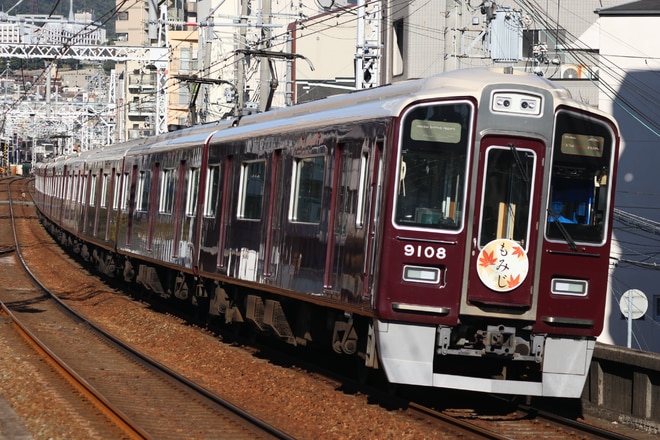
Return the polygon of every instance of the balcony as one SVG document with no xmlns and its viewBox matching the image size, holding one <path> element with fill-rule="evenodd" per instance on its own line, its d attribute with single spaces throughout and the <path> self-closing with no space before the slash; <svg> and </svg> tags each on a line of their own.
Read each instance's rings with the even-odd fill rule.
<svg viewBox="0 0 660 440">
<path fill-rule="evenodd" d="M 146 93 L 155 91 L 156 85 L 156 74 L 151 72 L 147 73 L 135 73 L 129 74 L 129 79 L 128 88 L 131 93 Z"/>
<path fill-rule="evenodd" d="M 132 118 L 137 118 L 142 117 L 153 116 L 156 111 L 156 104 L 152 102 L 130 102 L 128 109 L 128 116 Z"/>
</svg>

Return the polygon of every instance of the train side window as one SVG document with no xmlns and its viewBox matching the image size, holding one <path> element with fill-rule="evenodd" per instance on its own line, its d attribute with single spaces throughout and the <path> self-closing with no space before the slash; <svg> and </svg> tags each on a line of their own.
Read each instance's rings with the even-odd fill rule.
<svg viewBox="0 0 660 440">
<path fill-rule="evenodd" d="M 186 197 L 186 216 L 193 216 L 196 214 L 197 202 L 197 198 L 199 186 L 199 168 L 191 168 L 188 173 L 188 183 Z"/>
<path fill-rule="evenodd" d="M 174 176 L 174 169 L 162 169 L 162 177 L 161 184 L 159 212 L 165 214 L 172 214 L 173 210 L 174 202 L 175 184 L 173 176 Z"/>
<path fill-rule="evenodd" d="M 243 164 L 241 168 L 239 202 L 238 212 L 240 218 L 244 219 L 257 220 L 261 219 L 261 215 L 263 198 L 265 181 L 265 161 L 256 161 L 254 162 L 247 162 Z"/>
<path fill-rule="evenodd" d="M 101 187 L 100 202 L 99 200 L 100 207 L 104 208 L 107 207 L 108 182 L 109 178 L 108 174 L 103 174 L 101 178 Z"/>
<path fill-rule="evenodd" d="M 90 177 L 90 187 L 89 206 L 95 206 L 96 200 L 97 175 L 93 174 Z"/>
<path fill-rule="evenodd" d="M 321 213 L 325 164 L 325 156 L 316 156 L 314 157 L 308 157 L 296 158 L 294 162 L 292 182 L 293 186 L 291 196 L 290 210 L 289 217 L 292 222 L 316 223 L 320 223 L 321 217 Z"/>
<path fill-rule="evenodd" d="M 147 212 L 149 204 L 149 195 L 151 188 L 151 176 L 150 172 L 146 171 L 141 171 L 139 175 L 137 189 L 137 193 L 136 206 L 138 211 Z"/>
<path fill-rule="evenodd" d="M 360 162 L 360 171 L 357 198 L 358 196 L 357 204 L 356 221 L 356 225 L 359 229 L 364 226 L 364 217 L 366 194 L 366 185 L 368 170 L 368 154 L 366 152 L 362 154 Z"/>
<path fill-rule="evenodd" d="M 120 195 L 121 181 L 121 174 L 116 172 L 115 176 L 113 194 L 113 209 L 116 210 L 119 208 L 120 204 L 120 199 L 121 193 Z"/>
<path fill-rule="evenodd" d="M 216 215 L 218 194 L 219 190 L 220 169 L 220 165 L 211 165 L 208 170 L 208 176 L 206 184 L 204 203 L 204 216 L 209 217 L 213 217 Z"/>
<path fill-rule="evenodd" d="M 84 196 L 87 190 L 87 177 L 84 173 L 80 175 L 80 180 L 79 185 L 80 189 L 78 193 L 78 203 L 82 205 L 84 202 Z"/>
<path fill-rule="evenodd" d="M 123 190 L 121 200 L 121 210 L 126 211 L 128 207 L 130 198 L 130 173 L 123 173 Z"/>
</svg>

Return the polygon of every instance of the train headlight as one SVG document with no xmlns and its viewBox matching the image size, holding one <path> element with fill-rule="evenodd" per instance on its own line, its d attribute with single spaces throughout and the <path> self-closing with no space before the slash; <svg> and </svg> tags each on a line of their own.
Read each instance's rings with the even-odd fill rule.
<svg viewBox="0 0 660 440">
<path fill-rule="evenodd" d="M 440 269 L 436 268 L 425 267 L 419 266 L 411 266 L 405 265 L 403 272 L 403 280 L 411 282 L 417 282 L 433 284 L 438 284 L 440 281 Z"/>
<path fill-rule="evenodd" d="M 588 281 L 584 280 L 565 279 L 559 278 L 553 278 L 551 285 L 551 293 L 553 294 L 562 295 L 579 296 L 583 297 L 587 295 L 588 291 Z"/>
</svg>

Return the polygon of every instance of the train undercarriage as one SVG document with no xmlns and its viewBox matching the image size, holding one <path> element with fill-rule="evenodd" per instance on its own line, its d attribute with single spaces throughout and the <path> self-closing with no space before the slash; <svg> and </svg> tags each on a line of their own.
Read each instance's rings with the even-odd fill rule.
<svg viewBox="0 0 660 440">
<path fill-rule="evenodd" d="M 73 254 L 86 268 L 120 284 L 127 292 L 144 299 L 155 299 L 176 305 L 186 314 L 203 323 L 212 322 L 235 327 L 246 327 L 257 332 L 270 335 L 287 344 L 295 346 L 312 345 L 331 348 L 336 354 L 354 356 L 364 359 L 364 367 L 378 368 L 374 338 L 357 336 L 373 334 L 368 328 L 371 319 L 332 308 L 322 307 L 314 304 L 216 280 L 208 279 L 163 266 L 117 254 L 107 249 L 88 243 L 61 229 L 42 216 L 41 221 L 49 232 L 67 252 Z"/>
<path fill-rule="evenodd" d="M 43 217 L 42 223 L 64 248 L 76 256 L 88 268 L 122 284 L 127 291 L 140 297 L 155 298 L 174 305 L 205 324 L 211 321 L 270 335 L 287 344 L 295 346 L 314 346 L 324 350 L 330 348 L 340 355 L 357 356 L 362 367 L 383 369 L 390 382 L 444 388 L 453 388 L 507 394 L 580 397 L 595 342 L 587 339 L 556 338 L 532 333 L 531 328 L 521 328 L 506 324 L 492 325 L 477 321 L 456 327 L 408 325 L 404 323 L 384 322 L 299 300 L 216 280 L 207 279 L 170 268 L 116 254 L 104 248 L 93 246 L 62 230 Z"/>
</svg>

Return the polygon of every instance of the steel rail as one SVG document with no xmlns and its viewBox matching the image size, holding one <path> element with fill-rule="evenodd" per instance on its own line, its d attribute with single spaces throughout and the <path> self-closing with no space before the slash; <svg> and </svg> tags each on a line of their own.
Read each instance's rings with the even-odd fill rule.
<svg viewBox="0 0 660 440">
<path fill-rule="evenodd" d="M 283 440 L 295 440 L 290 435 L 280 430 L 214 394 L 208 390 L 191 381 L 165 366 L 155 361 L 119 339 L 108 333 L 90 321 L 79 315 L 48 289 L 30 270 L 21 253 L 17 238 L 12 207 L 10 202 L 10 215 L 12 219 L 12 226 L 17 254 L 25 271 L 39 288 L 65 312 L 87 326 L 97 334 L 131 355 L 143 364 L 152 368 L 204 397 L 210 401 L 222 407 L 276 438 Z M 125 417 L 125 421 L 145 435 L 137 438 L 152 438 L 143 431 L 125 415 L 120 412 Z"/>
<path fill-rule="evenodd" d="M 87 400 L 91 403 L 132 439 L 152 439 L 150 435 L 144 431 L 125 414 L 115 407 L 100 393 L 90 384 L 69 367 L 63 360 L 50 350 L 39 338 L 26 328 L 4 303 L 0 302 L 3 312 L 8 315 L 19 332 L 33 348 L 55 368 L 73 387 L 84 395 Z M 50 292 L 43 286 L 29 269 L 22 255 L 16 230 L 16 225 L 11 194 L 11 185 L 21 180 L 14 180 L 7 183 L 8 191 L 9 209 L 16 254 L 24 270 L 38 287 L 41 290 L 52 298 Z"/>
</svg>

